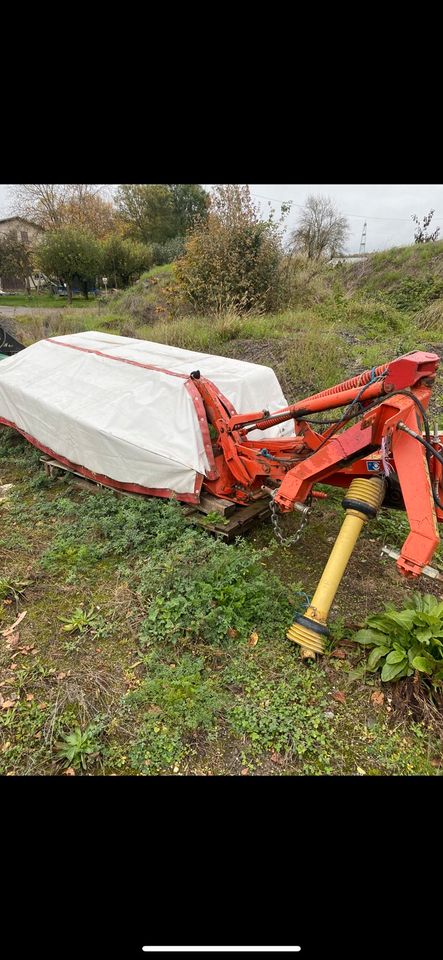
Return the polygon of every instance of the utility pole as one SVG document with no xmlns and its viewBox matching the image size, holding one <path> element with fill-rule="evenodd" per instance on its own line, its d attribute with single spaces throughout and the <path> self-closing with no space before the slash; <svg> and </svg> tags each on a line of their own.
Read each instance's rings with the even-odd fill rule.
<svg viewBox="0 0 443 960">
<path fill-rule="evenodd" d="M 367 224 L 365 220 L 364 224 L 361 237 L 360 245 L 359 254 L 365 254 L 366 240 L 366 239 Z"/>
</svg>

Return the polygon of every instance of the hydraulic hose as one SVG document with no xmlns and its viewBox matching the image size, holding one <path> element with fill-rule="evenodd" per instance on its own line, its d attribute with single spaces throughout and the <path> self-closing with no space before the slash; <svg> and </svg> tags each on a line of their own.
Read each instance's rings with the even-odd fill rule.
<svg viewBox="0 0 443 960">
<path fill-rule="evenodd" d="M 338 390 L 338 387 L 331 388 L 329 392 L 317 394 L 289 407 L 276 416 L 257 421 L 246 429 L 246 433 L 255 429 L 264 430 L 293 418 L 304 420 L 307 412 L 321 412 L 322 410 L 346 406 L 349 410 L 365 393 L 365 401 L 377 399 L 382 395 L 383 387 L 382 381 L 384 373 L 374 376 L 370 376 L 366 383 L 358 390 L 358 386 L 346 387 L 347 381 L 339 386 L 343 389 Z M 348 412 L 347 410 L 336 424 L 344 422 Z M 329 403 L 324 404 L 320 401 L 330 398 Z M 366 373 L 373 374 L 373 370 Z"/>
<path fill-rule="evenodd" d="M 383 375 L 387 371 L 389 364 L 384 364 L 370 370 L 366 370 L 361 374 L 353 377 L 349 379 L 317 393 L 307 398 L 309 401 L 343 392 L 347 390 L 357 388 L 369 383 L 375 379 Z"/>
</svg>

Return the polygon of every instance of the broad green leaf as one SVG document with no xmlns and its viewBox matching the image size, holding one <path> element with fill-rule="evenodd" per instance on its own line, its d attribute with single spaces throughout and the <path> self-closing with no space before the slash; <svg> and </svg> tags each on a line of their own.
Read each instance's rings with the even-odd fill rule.
<svg viewBox="0 0 443 960">
<path fill-rule="evenodd" d="M 392 680 L 396 677 L 401 673 L 402 673 L 407 662 L 406 659 L 400 663 L 390 664 L 386 662 L 383 667 L 381 674 L 381 679 L 386 682 Z"/>
<path fill-rule="evenodd" d="M 388 630 L 392 628 L 392 624 L 391 624 L 386 620 L 384 615 L 369 617 L 366 622 L 368 627 L 387 632 Z"/>
<path fill-rule="evenodd" d="M 417 670 L 421 672 L 427 673 L 431 675 L 434 669 L 434 665 L 431 661 L 424 657 L 416 656 L 412 662 L 412 666 Z"/>
<path fill-rule="evenodd" d="M 415 615 L 415 611 L 407 609 L 400 612 L 395 611 L 391 611 L 385 615 L 387 619 L 391 620 L 398 625 L 403 628 L 409 629 L 412 625 L 414 620 Z"/>
<path fill-rule="evenodd" d="M 386 664 L 396 664 L 402 662 L 405 658 L 405 652 L 402 650 L 394 650 L 386 657 Z"/>
<path fill-rule="evenodd" d="M 387 638 L 385 634 L 379 632 L 372 629 L 361 629 L 354 637 L 355 641 L 363 645 L 368 645 L 372 644 L 381 645 L 386 645 Z"/>
<path fill-rule="evenodd" d="M 377 666 L 379 659 L 389 652 L 389 647 L 384 646 L 378 646 L 373 649 L 369 655 L 368 659 L 367 664 L 368 669 L 371 670 Z"/>
<path fill-rule="evenodd" d="M 428 643 L 431 638 L 433 634 L 432 629 L 426 628 L 421 630 L 417 631 L 416 636 L 420 643 Z"/>
</svg>

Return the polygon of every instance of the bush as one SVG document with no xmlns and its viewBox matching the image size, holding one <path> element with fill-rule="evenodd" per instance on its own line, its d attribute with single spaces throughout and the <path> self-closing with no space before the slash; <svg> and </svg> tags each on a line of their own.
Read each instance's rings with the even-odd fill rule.
<svg viewBox="0 0 443 960">
<path fill-rule="evenodd" d="M 179 237 L 175 237 L 163 243 L 153 243 L 149 246 L 152 252 L 152 264 L 156 266 L 160 266 L 171 263 L 183 254 L 185 246 L 184 238 Z"/>
<path fill-rule="evenodd" d="M 393 605 L 387 605 L 385 613 L 369 617 L 366 622 L 368 626 L 356 634 L 354 639 L 359 643 L 372 649 L 368 659 L 366 669 L 371 672 L 381 669 L 381 681 L 388 681 L 412 675 L 416 670 L 430 678 L 433 687 L 443 686 L 443 604 L 430 594 L 416 594 L 402 611 L 397 611 Z"/>
<path fill-rule="evenodd" d="M 103 244 L 103 269 L 109 278 L 109 284 L 115 287 L 124 287 L 138 278 L 143 271 L 150 269 L 155 261 L 152 246 L 129 239 L 123 239 L 115 235 L 105 240 Z"/>
<path fill-rule="evenodd" d="M 186 242 L 183 256 L 178 260 L 176 271 L 177 284 L 184 301 L 192 304 L 193 308 L 204 312 L 217 313 L 232 309 L 240 311 L 273 311 L 288 300 L 287 277 L 279 224 L 275 223 L 271 214 L 268 220 L 260 219 L 258 209 L 252 204 L 248 186 L 220 185 L 215 189 L 208 219 L 199 225 Z"/>
<path fill-rule="evenodd" d="M 98 241 L 84 229 L 67 226 L 46 232 L 35 254 L 38 266 L 46 276 L 56 278 L 66 283 L 69 301 L 72 301 L 72 288 L 74 281 L 78 279 L 84 287 L 84 293 L 87 297 L 88 282 L 94 282 L 101 270 L 103 262 L 103 250 Z"/>
</svg>

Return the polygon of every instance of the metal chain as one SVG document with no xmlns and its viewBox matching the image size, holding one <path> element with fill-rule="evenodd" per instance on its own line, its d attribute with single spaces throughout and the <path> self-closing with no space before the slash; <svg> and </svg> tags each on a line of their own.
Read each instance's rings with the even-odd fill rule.
<svg viewBox="0 0 443 960">
<path fill-rule="evenodd" d="M 302 513 L 299 527 L 296 533 L 290 536 L 285 536 L 282 532 L 280 521 L 281 514 L 278 510 L 273 494 L 270 500 L 271 519 L 275 537 L 283 544 L 287 546 L 296 544 L 300 539 L 309 520 L 312 507 L 312 494 L 306 499 L 306 506 Z"/>
</svg>

